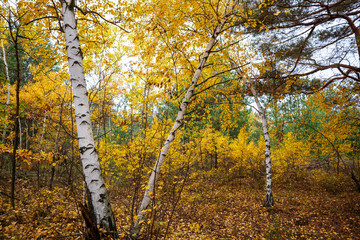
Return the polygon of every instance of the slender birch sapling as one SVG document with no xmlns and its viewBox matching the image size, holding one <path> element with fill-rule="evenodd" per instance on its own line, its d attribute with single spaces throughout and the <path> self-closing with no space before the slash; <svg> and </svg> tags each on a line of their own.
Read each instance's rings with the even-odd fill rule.
<svg viewBox="0 0 360 240">
<path fill-rule="evenodd" d="M 188 106 L 191 101 L 194 91 L 196 87 L 202 71 L 211 52 L 216 43 L 217 38 L 221 33 L 224 27 L 228 20 L 228 18 L 232 13 L 234 8 L 237 4 L 237 0 L 235 0 L 232 6 L 226 9 L 226 12 L 223 20 L 220 21 L 213 32 L 211 37 L 205 50 L 200 60 L 197 68 L 194 74 L 189 87 L 185 94 L 184 98 L 182 99 L 176 119 L 172 128 L 163 146 L 156 162 L 151 173 L 141 204 L 139 210 L 138 215 L 134 223 L 131 227 L 130 232 L 130 238 L 136 238 L 140 234 L 141 228 L 141 224 L 144 220 L 146 210 L 150 204 L 151 200 L 151 195 L 154 191 L 156 181 L 160 173 L 161 167 L 165 160 L 167 153 L 170 148 L 171 144 L 174 140 L 177 132 L 182 125 L 186 112 Z"/>
<path fill-rule="evenodd" d="M 266 199 L 264 205 L 265 207 L 269 207 L 273 206 L 274 203 L 272 191 L 272 176 L 271 155 L 270 142 L 270 138 L 268 130 L 268 126 L 265 114 L 265 110 L 262 106 L 259 100 L 257 91 L 253 85 L 250 81 L 246 82 L 246 83 L 249 87 L 255 99 L 257 110 L 260 116 L 262 124 L 264 138 L 265 140 L 265 153 L 266 175 Z M 240 70 L 240 69 L 232 59 L 231 62 L 232 68 L 236 69 L 237 74 L 242 77 L 243 75 Z"/>
</svg>

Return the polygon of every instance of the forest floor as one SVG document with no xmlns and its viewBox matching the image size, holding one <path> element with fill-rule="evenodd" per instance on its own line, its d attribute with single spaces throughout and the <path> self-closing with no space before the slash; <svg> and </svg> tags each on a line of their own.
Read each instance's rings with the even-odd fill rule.
<svg viewBox="0 0 360 240">
<path fill-rule="evenodd" d="M 304 180 L 295 184 L 285 183 L 274 186 L 275 207 L 267 208 L 263 207 L 264 193 L 263 189 L 249 179 L 239 179 L 223 184 L 213 181 L 197 181 L 185 187 L 173 215 L 166 239 L 360 239 L 360 194 L 353 189 L 351 183 L 345 183 L 332 186 L 315 184 Z M 82 220 L 76 205 L 76 199 L 82 199 L 75 196 L 72 191 L 59 188 L 50 191 L 44 188 L 36 188 L 26 180 L 17 181 L 18 191 L 15 211 L 9 205 L 8 190 L 9 182 L 2 179 L 1 185 L 0 210 L 0 239 L 82 239 Z M 129 226 L 127 222 L 123 205 L 125 200 L 112 191 L 113 208 L 117 219 L 117 223 L 120 234 L 125 235 Z M 148 236 L 152 239 L 163 239 L 167 223 L 160 221 L 153 229 L 156 234 L 156 228 L 162 228 L 160 237 Z"/>
<path fill-rule="evenodd" d="M 266 209 L 262 204 L 265 199 L 265 191 L 260 187 L 249 184 L 238 184 L 219 186 L 214 184 L 198 186 L 192 193 L 184 193 L 192 195 L 191 200 L 180 208 L 172 226 L 174 229 L 171 238 L 188 239 L 360 239 L 360 194 L 347 186 L 341 189 L 321 188 L 305 181 L 297 185 L 283 184 L 284 187 L 274 187 L 274 206 Z"/>
</svg>

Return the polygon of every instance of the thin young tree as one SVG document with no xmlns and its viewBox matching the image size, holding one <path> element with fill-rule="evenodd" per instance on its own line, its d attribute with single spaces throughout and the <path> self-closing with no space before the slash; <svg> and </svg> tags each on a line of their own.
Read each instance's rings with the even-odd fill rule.
<svg viewBox="0 0 360 240">
<path fill-rule="evenodd" d="M 191 103 L 192 97 L 196 88 L 201 74 L 211 53 L 214 46 L 216 45 L 218 36 L 222 33 L 224 27 L 229 21 L 229 19 L 232 15 L 235 7 L 237 6 L 238 2 L 237 0 L 233 1 L 229 0 L 226 5 L 225 12 L 223 19 L 216 25 L 212 33 L 209 41 L 205 50 L 202 54 L 198 65 L 192 78 L 191 83 L 186 92 L 181 102 L 178 113 L 173 126 L 163 146 L 151 173 L 139 210 L 138 215 L 134 223 L 131 227 L 130 232 L 130 238 L 137 238 L 141 231 L 142 223 L 144 220 L 146 212 L 151 202 L 152 197 L 151 194 L 154 193 L 155 186 L 157 179 L 160 175 L 161 167 L 165 160 L 167 154 L 170 148 L 171 144 L 174 140 L 178 131 L 181 127 L 189 104 Z"/>
<path fill-rule="evenodd" d="M 7 16 L 0 14 L 0 17 L 5 21 L 7 25 L 8 35 L 10 41 L 13 46 L 15 51 L 16 71 L 16 77 L 15 82 L 16 86 L 15 99 L 16 97 L 15 108 L 15 113 L 13 121 L 14 121 L 14 133 L 15 133 L 13 146 L 13 150 L 11 164 L 11 188 L 10 192 L 11 204 L 15 210 L 15 192 L 16 170 L 16 153 L 18 149 L 19 145 L 20 125 L 19 127 L 20 119 L 20 95 L 21 73 L 21 68 L 20 64 L 21 60 L 20 51 L 20 37 L 21 39 L 20 33 L 22 25 L 18 21 L 19 19 L 14 17 L 15 15 L 11 9 L 10 5 L 6 4 Z"/>
<path fill-rule="evenodd" d="M 7 61 L 5 48 L 3 43 L 2 42 L 2 47 L 3 59 L 5 67 L 5 69 L 4 67 L 6 77 L 7 85 L 7 96 L 6 107 L 8 107 L 10 103 L 10 93 L 11 85 L 10 81 L 8 65 Z M 6 138 L 6 134 L 8 126 L 8 123 L 6 122 L 4 128 L 2 135 L 2 143 L 5 143 Z M 8 117 L 6 117 L 6 121 L 9 119 L 8 118 Z"/>
<path fill-rule="evenodd" d="M 266 175 L 266 198 L 264 204 L 265 207 L 270 207 L 274 204 L 272 188 L 272 172 L 271 157 L 270 138 L 268 129 L 268 125 L 266 117 L 266 113 L 265 110 L 260 102 L 258 94 L 254 85 L 252 82 L 248 81 L 244 83 L 248 86 L 253 96 L 254 97 L 257 108 L 255 108 L 256 110 L 259 114 L 261 120 L 265 142 L 265 153 Z M 231 64 L 233 69 L 235 69 L 238 75 L 243 79 L 243 75 L 238 65 L 232 60 L 231 59 Z"/>
</svg>

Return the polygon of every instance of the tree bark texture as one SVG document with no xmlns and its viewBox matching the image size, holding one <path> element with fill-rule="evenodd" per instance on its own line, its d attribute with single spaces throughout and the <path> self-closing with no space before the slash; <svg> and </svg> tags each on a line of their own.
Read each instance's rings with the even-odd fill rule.
<svg viewBox="0 0 360 240">
<path fill-rule="evenodd" d="M 130 238 L 136 238 L 139 236 L 141 229 L 141 224 L 144 220 L 146 210 L 150 204 L 151 200 L 151 195 L 154 191 L 156 181 L 160 173 L 161 167 L 165 160 L 167 153 L 170 148 L 171 144 L 174 140 L 177 132 L 183 124 L 183 120 L 186 113 L 187 108 L 190 102 L 192 97 L 201 73 L 211 52 L 212 49 L 216 43 L 216 39 L 221 32 L 225 24 L 226 24 L 227 18 L 225 17 L 216 27 L 202 56 L 199 62 L 199 64 L 194 74 L 189 87 L 185 94 L 184 98 L 182 99 L 176 119 L 172 128 L 163 146 L 156 162 L 151 173 L 141 204 L 139 210 L 137 218 L 134 223 L 131 227 L 130 232 Z M 234 4 L 227 12 L 226 16 L 228 16 L 233 10 L 236 4 Z"/>
<path fill-rule="evenodd" d="M 91 202 L 93 206 L 96 217 L 96 223 L 100 225 L 105 230 L 113 232 L 113 237 L 117 237 L 116 225 L 109 199 L 108 192 L 106 188 L 102 174 L 97 151 L 95 146 L 90 117 L 90 110 L 88 96 L 85 79 L 83 65 L 83 59 L 76 24 L 74 7 L 75 5 L 75 1 L 62 0 L 63 24 L 63 28 L 65 33 L 66 47 L 68 58 L 70 77 L 72 85 L 75 110 L 75 117 L 76 121 L 79 145 L 79 150 L 86 184 L 90 192 L 91 198 Z"/>
</svg>

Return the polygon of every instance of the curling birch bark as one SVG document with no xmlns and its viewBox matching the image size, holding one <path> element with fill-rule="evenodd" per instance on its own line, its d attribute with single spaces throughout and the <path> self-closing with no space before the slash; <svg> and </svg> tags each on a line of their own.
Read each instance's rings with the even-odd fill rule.
<svg viewBox="0 0 360 240">
<path fill-rule="evenodd" d="M 270 139 L 268 130 L 268 126 L 265 114 L 265 111 L 261 105 L 260 101 L 259 101 L 257 92 L 253 85 L 249 82 L 250 88 L 250 89 L 255 99 L 255 100 L 257 107 L 262 123 L 263 131 L 265 142 L 265 152 L 266 174 L 266 199 L 264 205 L 266 207 L 270 207 L 274 205 L 272 190 L 272 171 L 271 160 Z"/>
<path fill-rule="evenodd" d="M 172 128 L 163 146 L 153 169 L 150 176 L 139 210 L 137 218 L 134 223 L 131 227 L 130 232 L 130 237 L 137 238 L 141 230 L 141 224 L 144 220 L 146 210 L 150 204 L 151 200 L 151 195 L 154 191 L 156 181 L 160 173 L 161 167 L 166 157 L 167 153 L 170 148 L 171 144 L 174 140 L 177 132 L 182 125 L 185 114 L 192 97 L 201 73 L 211 52 L 212 49 L 216 43 L 216 39 L 221 32 L 227 20 L 227 17 L 232 13 L 237 1 L 235 1 L 234 5 L 226 11 L 225 18 L 217 25 L 201 58 L 198 66 L 194 74 L 189 87 L 180 105 L 178 113 L 176 119 Z"/>
<path fill-rule="evenodd" d="M 79 143 L 79 149 L 83 170 L 85 181 L 91 196 L 91 202 L 94 208 L 95 217 L 96 223 L 100 225 L 105 230 L 113 232 L 113 237 L 117 237 L 116 225 L 109 199 L 108 192 L 106 188 L 102 174 L 97 152 L 92 131 L 90 116 L 90 109 L 83 67 L 83 60 L 76 24 L 74 8 L 75 4 L 75 0 L 61 0 L 63 16 L 64 29 L 68 59 L 70 76 L 72 84 L 76 123 Z"/>
<path fill-rule="evenodd" d="M 8 108 L 10 101 L 10 94 L 11 86 L 9 74 L 8 66 L 7 62 L 5 49 L 3 43 L 2 45 L 3 59 L 5 67 L 5 71 L 7 84 L 8 89 L 7 94 L 6 109 Z M 5 124 L 2 136 L 2 143 L 5 143 L 6 135 L 6 133 L 8 125 L 6 124 Z M 6 116 L 6 122 L 8 119 L 7 114 Z"/>
</svg>

